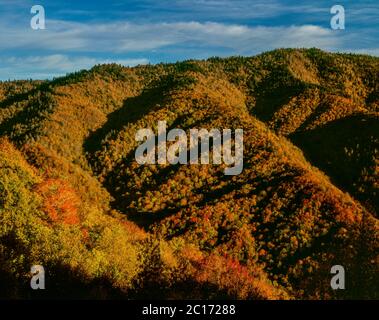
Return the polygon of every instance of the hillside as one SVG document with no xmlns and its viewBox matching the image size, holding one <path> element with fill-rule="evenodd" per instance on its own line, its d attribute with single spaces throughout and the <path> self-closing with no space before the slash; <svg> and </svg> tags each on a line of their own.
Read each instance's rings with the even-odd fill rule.
<svg viewBox="0 0 379 320">
<path fill-rule="evenodd" d="M 325 53 L 317 49 L 301 50 L 284 49 L 249 57 L 213 58 L 206 60 L 125 68 L 115 64 L 98 66 L 49 81 L 20 81 L 0 83 L 0 221 L 0 240 L 1 296 L 34 297 L 27 288 L 30 266 L 39 263 L 46 267 L 51 287 L 42 294 L 49 297 L 110 298 L 155 298 L 321 299 L 378 299 L 379 131 L 379 59 L 369 56 Z M 244 132 L 244 169 L 240 175 L 224 176 L 224 165 L 140 165 L 135 161 L 136 133 L 141 128 L 156 128 L 159 120 L 166 120 L 169 128 L 181 128 L 188 133 L 191 128 L 242 128 Z M 330 267 L 337 264 L 346 267 L 348 291 L 333 291 L 330 287 Z"/>
</svg>

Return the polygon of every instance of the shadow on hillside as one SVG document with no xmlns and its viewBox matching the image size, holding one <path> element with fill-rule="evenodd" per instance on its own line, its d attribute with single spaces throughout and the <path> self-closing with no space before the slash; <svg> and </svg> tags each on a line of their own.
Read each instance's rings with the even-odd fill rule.
<svg viewBox="0 0 379 320">
<path fill-rule="evenodd" d="M 22 278 L 17 278 L 7 270 L 0 270 L 0 299 L 26 299 L 30 300 L 73 299 L 77 300 L 84 299 L 123 299 L 127 298 L 127 294 L 119 289 L 112 286 L 108 279 L 102 278 L 95 279 L 90 281 L 86 280 L 84 276 L 64 265 L 45 266 L 45 290 L 32 290 L 30 286 L 30 278 L 26 277 Z M 25 270 L 30 268 L 28 265 Z"/>
<path fill-rule="evenodd" d="M 175 214 L 181 209 L 189 205 L 173 207 L 166 207 L 165 209 L 153 212 L 147 211 L 143 212 L 124 208 L 130 208 L 130 203 L 139 201 L 140 195 L 155 191 L 160 192 L 162 186 L 172 179 L 176 180 L 178 174 L 180 170 L 184 170 L 186 175 L 190 176 L 188 171 L 193 170 L 193 166 L 197 166 L 194 164 L 161 166 L 156 164 L 154 165 L 147 165 L 155 167 L 151 172 L 148 179 L 142 182 L 138 189 L 133 189 L 124 182 L 130 181 L 144 174 L 145 166 L 140 166 L 132 171 L 131 175 L 127 174 L 128 170 L 116 168 L 107 175 L 104 184 L 105 187 L 114 199 L 112 206 L 127 215 L 129 220 L 135 223 L 146 231 L 150 230 L 151 226 L 170 216 Z M 204 195 L 203 199 L 199 201 L 196 205 L 203 206 L 222 197 L 236 188 L 243 186 L 244 182 L 236 183 L 232 182 L 230 176 L 226 176 L 222 171 L 215 169 L 213 175 L 217 176 L 217 180 L 228 181 L 228 185 L 217 191 L 210 191 L 209 187 L 206 183 L 200 188 L 194 190 L 195 193 Z M 212 116 L 205 116 L 188 125 L 183 125 L 186 121 L 187 115 L 182 115 L 177 117 L 167 129 L 168 130 L 179 127 L 186 132 L 192 128 L 199 128 L 211 122 Z M 134 150 L 122 158 L 123 163 L 129 164 L 136 160 Z M 189 149 L 187 152 L 187 159 L 190 159 L 190 155 L 193 150 Z M 198 154 L 201 154 L 200 144 L 198 147 Z M 213 146 L 211 141 L 210 149 L 211 151 Z M 245 167 L 247 169 L 248 163 Z"/>
<path fill-rule="evenodd" d="M 274 71 L 266 78 L 261 82 L 256 90 L 256 103 L 251 112 L 259 119 L 265 122 L 270 121 L 275 112 L 279 110 L 280 107 L 286 104 L 294 97 L 300 94 L 306 88 L 307 84 L 300 81 L 292 77 L 287 70 L 278 69 Z"/>
<path fill-rule="evenodd" d="M 133 123 L 139 120 L 156 106 L 162 102 L 164 95 L 161 87 L 155 87 L 144 91 L 138 96 L 129 98 L 125 100 L 123 106 L 119 109 L 109 114 L 106 122 L 103 126 L 91 133 L 84 143 L 83 147 L 86 152 L 93 153 L 101 149 L 102 141 L 112 132 L 119 132 L 124 127 L 130 123 Z"/>
<path fill-rule="evenodd" d="M 198 283 L 193 279 L 189 278 L 185 280 L 178 281 L 172 285 L 162 285 L 157 279 L 156 273 L 158 271 L 147 268 L 137 277 L 141 280 L 135 279 L 134 285 L 127 291 L 123 291 L 115 286 L 106 278 L 99 278 L 91 280 L 86 279 L 85 275 L 62 264 L 57 264 L 53 265 L 44 265 L 45 273 L 45 290 L 32 290 L 30 286 L 30 278 L 28 276 L 17 278 L 8 270 L 0 267 L 0 299 L 13 300 L 23 299 L 26 300 L 86 300 L 90 299 L 97 300 L 147 299 L 230 299 L 232 298 L 226 291 L 219 287 L 210 283 Z M 25 265 L 25 270 L 29 269 L 29 266 Z"/>
<path fill-rule="evenodd" d="M 42 84 L 38 86 L 37 87 L 25 92 L 13 95 L 11 95 L 5 98 L 4 100 L 0 101 L 0 109 L 5 108 L 15 103 L 20 102 L 27 99 L 29 96 L 34 94 L 39 90 L 42 88 L 43 84 Z"/>
<path fill-rule="evenodd" d="M 322 127 L 307 131 L 294 133 L 289 138 L 297 146 L 302 149 L 308 160 L 327 174 L 337 186 L 343 190 L 347 191 L 363 203 L 368 203 L 374 208 L 377 217 L 379 211 L 379 197 L 374 194 L 379 192 L 378 188 L 375 187 L 373 182 L 369 183 L 366 179 L 374 176 L 372 170 L 375 170 L 375 157 L 378 158 L 379 142 L 379 118 L 373 116 L 355 115 L 331 122 Z M 365 178 L 361 175 L 365 171 Z"/>
<path fill-rule="evenodd" d="M 17 112 L 11 117 L 0 123 L 0 135 L 8 135 L 15 142 L 23 143 L 28 138 L 34 138 L 37 132 L 43 118 L 46 117 L 46 114 L 52 111 L 55 105 L 54 101 L 48 87 L 44 84 L 35 89 L 32 90 L 27 93 L 19 95 L 7 101 L 2 101 L 5 103 L 3 107 L 9 106 L 6 103 L 10 104 L 21 101 L 26 101 L 25 107 L 21 110 Z"/>
<path fill-rule="evenodd" d="M 143 280 L 138 286 L 126 292 L 114 287 L 108 280 L 101 278 L 86 282 L 85 278 L 74 274 L 74 271 L 64 266 L 45 267 L 45 290 L 31 290 L 29 278 L 17 279 L 8 271 L 1 270 L 0 277 L 1 284 L 0 291 L 0 299 L 13 300 L 23 299 L 28 300 L 99 300 L 148 299 L 229 299 L 233 298 L 224 290 L 210 283 L 201 284 L 191 279 L 180 281 L 171 286 L 164 286 L 156 281 L 156 274 L 148 274 L 144 273 L 140 275 Z"/>
</svg>

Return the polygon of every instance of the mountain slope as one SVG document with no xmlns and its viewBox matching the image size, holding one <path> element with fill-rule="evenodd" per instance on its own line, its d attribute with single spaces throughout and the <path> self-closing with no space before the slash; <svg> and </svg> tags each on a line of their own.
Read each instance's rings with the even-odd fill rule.
<svg viewBox="0 0 379 320">
<path fill-rule="evenodd" d="M 378 196 L 379 181 L 378 59 L 366 56 L 332 54 L 315 50 L 276 50 L 251 58 L 236 57 L 225 59 L 213 58 L 206 61 L 190 61 L 174 64 L 125 68 L 115 65 L 104 65 L 51 81 L 1 84 L 0 134 L 6 138 L 2 145 L 20 158 L 20 164 L 13 166 L 6 162 L 1 167 L 17 175 L 9 181 L 6 170 L 0 176 L 0 186 L 22 185 L 21 195 L 38 199 L 28 207 L 29 221 L 47 229 L 47 254 L 33 255 L 38 243 L 26 243 L 19 252 L 13 252 L 11 238 L 25 229 L 8 215 L 21 215 L 4 200 L 0 206 L 3 222 L 11 228 L 3 231 L 1 257 L 8 280 L 27 276 L 18 274 L 34 261 L 56 269 L 52 276 L 58 284 L 61 270 L 75 270 L 76 277 L 63 289 L 52 294 L 62 296 L 76 283 L 80 283 L 77 296 L 107 297 L 112 296 L 146 297 L 151 296 L 207 298 L 228 297 L 264 299 L 307 298 L 376 298 L 378 267 Z M 159 120 L 166 120 L 169 128 L 181 128 L 188 133 L 191 128 L 244 129 L 244 169 L 240 175 L 224 176 L 224 165 L 138 165 L 134 158 L 136 146 L 135 135 L 140 128 L 156 128 Z M 349 291 L 337 292 L 330 289 L 330 267 L 337 263 L 346 268 Z M 76 249 L 66 253 L 66 240 Z M 35 178 L 26 178 L 25 171 L 32 172 Z M 13 267 L 7 262 L 22 259 Z"/>
</svg>

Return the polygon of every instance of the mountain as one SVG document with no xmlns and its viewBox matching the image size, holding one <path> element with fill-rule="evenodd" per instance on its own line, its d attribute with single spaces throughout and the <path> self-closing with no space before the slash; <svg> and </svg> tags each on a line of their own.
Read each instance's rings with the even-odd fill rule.
<svg viewBox="0 0 379 320">
<path fill-rule="evenodd" d="M 379 129 L 379 59 L 371 56 L 329 53 L 314 49 L 282 49 L 251 57 L 212 58 L 205 61 L 191 61 L 126 68 L 115 64 L 101 65 L 49 81 L 15 81 L 0 83 L 0 266 L 1 296 L 17 298 L 51 297 L 64 298 L 155 298 L 324 299 L 378 299 Z M 158 121 L 167 121 L 168 129 L 179 128 L 188 133 L 191 128 L 244 129 L 244 164 L 242 174 L 231 176 L 224 175 L 225 165 L 166 165 L 162 164 L 140 165 L 135 161 L 136 133 L 142 128 L 157 129 Z M 29 288 L 31 265 L 44 265 L 47 275 L 49 289 L 33 293 Z M 332 265 L 342 265 L 346 271 L 346 290 L 331 290 Z"/>
</svg>

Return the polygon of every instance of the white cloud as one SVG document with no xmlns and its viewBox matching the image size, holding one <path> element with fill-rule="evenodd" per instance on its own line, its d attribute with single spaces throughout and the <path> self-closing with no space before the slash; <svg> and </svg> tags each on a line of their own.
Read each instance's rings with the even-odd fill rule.
<svg viewBox="0 0 379 320">
<path fill-rule="evenodd" d="M 83 69 L 88 69 L 97 64 L 115 63 L 127 66 L 134 66 L 140 64 L 146 64 L 150 62 L 146 59 L 124 59 L 118 60 L 100 59 L 88 57 L 74 57 L 58 54 L 42 56 L 32 56 L 24 58 L 13 57 L 2 59 L 0 65 L 0 77 L 3 80 L 8 80 L 3 76 L 10 74 L 12 75 L 11 79 L 23 79 L 28 78 L 43 79 L 65 75 L 64 74 Z"/>
<path fill-rule="evenodd" d="M 365 49 L 356 49 L 345 50 L 343 51 L 353 53 L 360 54 L 366 54 L 379 57 L 379 48 L 367 48 Z"/>
<path fill-rule="evenodd" d="M 338 39 L 332 30 L 310 25 L 296 26 L 279 26 L 271 27 L 263 26 L 251 27 L 242 25 L 207 22 L 202 23 L 198 22 L 152 23 L 141 24 L 120 22 L 96 24 L 85 24 L 73 22 L 67 22 L 56 20 L 47 20 L 47 30 L 40 30 L 9 28 L 9 26 L 0 26 L 5 31 L 0 34 L 0 49 L 19 49 L 46 50 L 62 52 L 94 52 L 123 53 L 153 50 L 171 45 L 184 44 L 194 44 L 206 47 L 216 46 L 230 49 L 233 54 L 251 54 L 272 48 L 286 46 L 286 47 L 297 46 L 305 47 L 310 46 L 316 46 L 324 48 L 329 48 L 338 43 Z"/>
<path fill-rule="evenodd" d="M 46 30 L 32 30 L 28 24 L 17 24 L 13 25 L 11 19 L 1 19 L 0 24 L 0 49 L 3 53 L 0 57 L 0 78 L 20 78 L 24 77 L 43 78 L 60 75 L 80 69 L 89 68 L 98 63 L 117 62 L 112 60 L 90 58 L 95 52 L 97 56 L 108 57 L 118 55 L 132 56 L 141 52 L 151 60 L 160 55 L 168 57 L 173 60 L 177 57 L 182 58 L 204 58 L 214 55 L 224 56 L 229 55 L 252 55 L 277 48 L 290 47 L 316 47 L 331 51 L 345 51 L 349 48 L 353 51 L 357 51 L 357 43 L 367 49 L 360 52 L 377 55 L 377 49 L 370 49 L 366 43 L 372 43 L 371 38 L 364 37 L 358 32 L 336 32 L 330 29 L 314 25 L 259 26 L 210 22 L 187 21 L 147 23 L 125 22 L 121 21 L 97 23 L 93 21 L 85 23 L 57 20 L 47 20 Z M 221 4 L 225 6 L 222 10 L 227 11 L 229 6 L 225 0 L 212 0 L 207 2 L 208 7 L 216 7 Z M 283 10 L 274 0 L 267 3 L 272 9 L 271 13 L 275 15 Z M 147 63 L 147 59 L 125 60 L 120 64 L 130 65 Z M 16 51 L 25 56 L 27 51 L 31 56 L 24 59 L 18 58 L 6 58 L 6 54 L 10 55 Z M 241 1 L 230 6 L 242 10 L 247 5 L 245 1 Z M 259 1 L 254 5 L 261 6 L 263 2 Z M 200 6 L 204 0 L 197 0 Z M 189 5 L 188 0 L 181 5 Z M 369 34 L 367 29 L 364 34 Z"/>
</svg>

